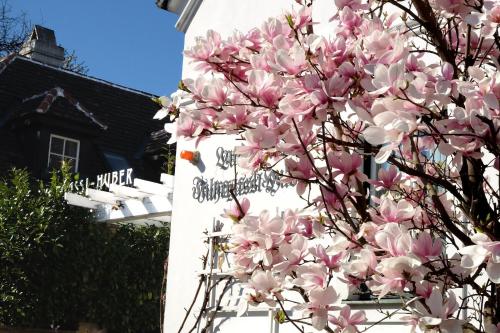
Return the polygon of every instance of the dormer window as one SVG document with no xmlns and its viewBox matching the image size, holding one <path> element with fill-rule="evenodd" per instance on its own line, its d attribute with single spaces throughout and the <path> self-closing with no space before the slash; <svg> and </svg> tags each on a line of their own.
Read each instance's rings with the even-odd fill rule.
<svg viewBox="0 0 500 333">
<path fill-rule="evenodd" d="M 63 161 L 66 161 L 70 166 L 70 171 L 74 173 L 78 171 L 79 154 L 80 144 L 79 140 L 77 140 L 57 135 L 51 134 L 50 138 L 48 160 L 48 170 L 59 169 Z"/>
</svg>

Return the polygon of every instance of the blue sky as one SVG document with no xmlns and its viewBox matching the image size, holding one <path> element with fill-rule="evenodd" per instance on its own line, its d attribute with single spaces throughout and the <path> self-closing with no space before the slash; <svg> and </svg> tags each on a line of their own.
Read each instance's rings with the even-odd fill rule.
<svg viewBox="0 0 500 333">
<path fill-rule="evenodd" d="M 175 29 L 176 15 L 157 8 L 154 0 L 88 0 L 84 1 L 70 0 L 8 0 L 14 14 L 25 12 L 32 23 L 41 25 L 55 30 L 58 43 L 67 49 L 75 51 L 80 60 L 84 61 L 89 69 L 89 75 L 129 87 L 160 95 L 169 94 L 174 91 L 181 76 L 183 34 Z"/>
</svg>

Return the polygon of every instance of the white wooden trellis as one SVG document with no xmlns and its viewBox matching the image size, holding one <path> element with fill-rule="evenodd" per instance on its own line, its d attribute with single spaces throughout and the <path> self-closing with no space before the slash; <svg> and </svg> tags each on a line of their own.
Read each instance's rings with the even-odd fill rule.
<svg viewBox="0 0 500 333">
<path fill-rule="evenodd" d="M 232 232 L 217 231 L 217 225 L 214 224 L 214 231 L 208 233 L 205 237 L 207 240 L 209 252 L 206 268 L 202 271 L 198 272 L 198 275 L 206 275 L 210 284 L 206 286 L 209 288 L 214 284 L 216 280 L 232 274 L 231 273 L 228 268 L 220 267 L 219 255 L 217 251 L 214 251 L 216 244 L 221 244 L 232 235 Z M 219 308 L 216 308 L 218 295 L 216 287 L 210 293 L 209 308 L 208 314 L 215 312 L 216 318 L 236 317 L 238 310 L 238 306 L 239 298 L 244 295 L 232 295 L 232 301 L 236 301 L 236 304 L 221 304 Z M 275 316 L 279 308 L 267 306 L 256 308 L 249 307 L 245 315 L 262 317 L 263 316 L 268 316 L 269 330 L 266 332 L 273 333 L 279 333 L 279 323 L 275 320 Z M 232 285 L 233 290 L 242 288 L 236 283 Z M 213 324 L 209 332 L 214 333 Z"/>
<path fill-rule="evenodd" d="M 69 204 L 90 209 L 94 211 L 96 218 L 98 222 L 123 223 L 131 223 L 137 225 L 155 225 L 159 226 L 166 222 L 170 222 L 171 218 L 174 176 L 163 174 L 161 176 L 161 183 L 152 182 L 136 178 L 133 183 L 133 187 L 111 184 L 108 191 L 92 189 L 86 189 L 84 195 L 70 192 L 65 192 L 65 199 Z"/>
</svg>

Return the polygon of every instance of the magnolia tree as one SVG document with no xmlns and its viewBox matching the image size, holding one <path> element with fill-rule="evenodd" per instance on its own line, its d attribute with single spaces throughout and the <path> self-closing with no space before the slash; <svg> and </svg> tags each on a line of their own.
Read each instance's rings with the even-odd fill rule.
<svg viewBox="0 0 500 333">
<path fill-rule="evenodd" d="M 295 311 L 281 313 L 302 333 L 306 325 L 329 332 L 356 332 L 364 330 L 365 315 L 342 304 L 341 286 L 347 286 L 353 293 L 362 286 L 378 299 L 391 295 L 400 295 L 406 321 L 413 332 L 500 332 L 500 225 L 499 221 L 500 85 L 499 65 L 500 47 L 500 2 L 484 0 L 437 0 L 385 1 L 335 0 L 330 37 L 315 34 L 311 0 L 301 0 L 297 9 L 281 17 L 269 19 L 260 27 L 246 33 L 236 32 L 226 40 L 211 30 L 185 53 L 201 73 L 196 79 L 184 79 L 172 99 L 162 98 L 163 106 L 156 117 L 172 116 L 176 118 L 173 134 L 178 137 L 199 140 L 218 134 L 238 134 L 245 140 L 236 149 L 240 166 L 251 170 L 276 169 L 284 182 L 293 183 L 306 209 L 290 209 L 278 217 L 266 212 L 251 216 L 247 199 L 236 200 L 224 214 L 235 221 L 230 246 L 233 257 L 234 276 L 245 284 L 248 304 L 266 303 Z"/>
</svg>

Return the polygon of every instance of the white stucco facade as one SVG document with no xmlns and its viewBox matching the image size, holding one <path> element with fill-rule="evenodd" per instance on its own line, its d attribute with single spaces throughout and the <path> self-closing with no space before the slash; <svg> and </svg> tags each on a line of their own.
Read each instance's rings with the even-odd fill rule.
<svg viewBox="0 0 500 333">
<path fill-rule="evenodd" d="M 228 208 L 230 202 L 225 198 L 200 200 L 196 185 L 200 176 L 207 180 L 221 181 L 235 179 L 235 168 L 224 169 L 217 165 L 217 149 L 221 147 L 229 151 L 239 144 L 236 138 L 227 136 L 215 136 L 196 145 L 194 141 L 178 140 L 177 145 L 177 156 L 182 150 L 199 151 L 201 162 L 196 166 L 180 158 L 176 158 L 175 189 L 173 199 L 173 204 L 164 325 L 164 333 L 178 332 L 185 315 L 186 311 L 193 299 L 199 278 L 197 274 L 202 268 L 201 258 L 206 252 L 207 246 L 204 242 L 204 231 L 211 231 L 215 222 L 219 220 L 224 223 L 224 229 L 229 230 L 231 222 L 220 217 L 224 208 Z M 212 0 L 196 1 L 190 0 L 184 8 L 189 10 L 189 4 L 197 8 L 196 14 L 190 13 L 191 20 L 186 20 L 186 15 L 180 19 L 185 31 L 185 49 L 194 43 L 195 37 L 206 35 L 207 30 L 212 29 L 220 33 L 223 37 L 231 34 L 234 29 L 245 31 L 261 24 L 266 18 L 284 13 L 295 2 L 284 0 Z M 236 317 L 234 312 L 221 312 L 212 331 L 225 333 L 242 332 L 297 332 L 296 328 L 288 324 L 278 326 L 270 317 L 267 310 L 252 312 L 242 317 Z M 303 208 L 303 203 L 295 193 L 295 188 L 282 188 L 272 194 L 263 189 L 246 196 L 251 200 L 250 212 L 256 214 L 265 208 L 274 214 L 287 208 Z M 328 20 L 335 12 L 329 0 L 316 0 L 314 10 L 315 31 L 324 34 L 328 34 Z M 389 319 L 383 325 L 379 325 L 371 332 L 409 332 L 409 327 L 401 327 L 401 322 L 396 316 Z M 373 303 L 352 303 L 352 309 L 368 309 L 369 324 L 372 324 L 383 317 L 377 309 L 381 306 Z M 181 332 L 189 332 L 198 313 L 199 303 L 193 307 L 193 312 Z M 187 60 L 183 63 L 183 78 L 193 78 L 196 74 Z M 388 301 L 383 306 L 389 313 L 401 303 Z M 237 177 L 244 177 L 243 171 L 239 170 Z M 311 327 L 305 332 L 315 332 Z"/>
</svg>

